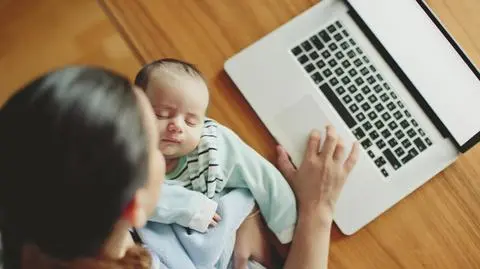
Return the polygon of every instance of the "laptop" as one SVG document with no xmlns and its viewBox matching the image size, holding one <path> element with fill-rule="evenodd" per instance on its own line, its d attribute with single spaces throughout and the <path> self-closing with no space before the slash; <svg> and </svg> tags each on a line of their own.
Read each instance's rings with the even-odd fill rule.
<svg viewBox="0 0 480 269">
<path fill-rule="evenodd" d="M 227 60 L 224 67 L 228 74 L 276 140 L 285 147 L 297 166 L 301 162 L 309 132 L 314 128 L 324 131 L 327 124 L 332 124 L 348 146 L 359 140 L 362 149 L 358 163 L 352 172 L 339 198 L 334 219 L 341 231 L 348 235 L 356 232 L 418 188 L 453 162 L 462 153 L 474 146 L 480 140 L 480 75 L 477 69 L 424 2 L 420 0 L 387 1 L 383 0 L 323 0 Z"/>
</svg>

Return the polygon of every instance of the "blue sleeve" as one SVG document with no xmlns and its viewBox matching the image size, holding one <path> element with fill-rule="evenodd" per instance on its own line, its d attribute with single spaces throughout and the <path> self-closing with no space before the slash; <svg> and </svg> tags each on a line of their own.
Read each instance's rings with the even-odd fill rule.
<svg viewBox="0 0 480 269">
<path fill-rule="evenodd" d="M 225 174 L 228 175 L 227 188 L 245 188 L 249 189 L 259 206 L 261 212 L 270 228 L 282 243 L 287 243 L 291 241 L 295 227 L 297 214 L 296 209 L 296 198 L 288 183 L 279 171 L 273 165 L 245 143 L 232 131 L 225 127 L 219 126 L 218 130 L 219 156 L 225 168 Z"/>
<path fill-rule="evenodd" d="M 164 183 L 161 191 L 160 198 L 152 215 L 149 220 L 155 222 L 166 224 L 170 224 L 175 223 L 195 230 L 199 232 L 206 232 L 211 221 L 212 220 L 217 208 L 217 203 L 201 193 L 186 189 L 183 186 L 171 185 Z"/>
</svg>

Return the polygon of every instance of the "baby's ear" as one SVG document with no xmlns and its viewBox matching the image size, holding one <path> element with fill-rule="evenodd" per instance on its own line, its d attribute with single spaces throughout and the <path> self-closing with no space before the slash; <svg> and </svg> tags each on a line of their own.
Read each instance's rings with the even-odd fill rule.
<svg viewBox="0 0 480 269">
<path fill-rule="evenodd" d="M 131 201 L 128 204 L 123 213 L 122 218 L 130 223 L 132 227 L 139 228 L 143 227 L 146 223 L 148 219 L 148 216 L 144 201 L 143 200 L 145 195 L 144 191 L 140 189 L 135 194 Z"/>
</svg>

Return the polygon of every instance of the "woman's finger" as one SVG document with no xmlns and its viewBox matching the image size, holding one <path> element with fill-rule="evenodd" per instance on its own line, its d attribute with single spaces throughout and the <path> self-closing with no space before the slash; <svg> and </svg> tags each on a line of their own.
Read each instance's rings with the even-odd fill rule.
<svg viewBox="0 0 480 269">
<path fill-rule="evenodd" d="M 335 130 L 333 126 L 327 126 L 326 129 L 326 138 L 323 146 L 322 147 L 320 154 L 324 157 L 332 157 L 333 154 L 335 150 L 337 143 L 337 135 Z"/>
<path fill-rule="evenodd" d="M 352 147 L 351 151 L 348 157 L 345 162 L 344 167 L 345 170 L 347 174 L 350 173 L 353 168 L 357 162 L 358 161 L 359 149 L 359 143 L 357 142 L 355 142 Z"/>
<path fill-rule="evenodd" d="M 214 221 L 218 222 L 222 220 L 221 216 L 217 213 L 216 212 L 213 218 Z"/>
<path fill-rule="evenodd" d="M 304 159 L 310 159 L 316 157 L 318 154 L 320 146 L 320 139 L 321 141 L 320 132 L 317 130 L 312 130 L 312 132 L 310 134 L 308 142 L 307 147 L 305 154 Z"/>
<path fill-rule="evenodd" d="M 210 226 L 216 227 L 218 224 L 215 220 L 212 219 L 210 223 Z"/>
<path fill-rule="evenodd" d="M 336 161 L 338 161 L 342 159 L 344 155 L 344 146 L 343 142 L 341 138 L 340 139 L 339 137 L 338 142 L 333 155 L 333 159 Z"/>
<path fill-rule="evenodd" d="M 277 146 L 277 163 L 279 171 L 282 173 L 287 180 L 291 180 L 296 170 L 293 164 L 292 164 L 286 151 L 281 145 Z"/>
</svg>

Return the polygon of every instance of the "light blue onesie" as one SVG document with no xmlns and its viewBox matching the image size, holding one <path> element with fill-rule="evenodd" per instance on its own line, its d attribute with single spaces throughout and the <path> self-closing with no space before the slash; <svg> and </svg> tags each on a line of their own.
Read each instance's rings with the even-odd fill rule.
<svg viewBox="0 0 480 269">
<path fill-rule="evenodd" d="M 191 153 L 181 158 L 176 169 L 167 175 L 157 207 L 150 221 L 166 224 L 174 223 L 190 228 L 199 232 L 206 232 L 211 221 L 217 209 L 217 203 L 213 197 L 222 195 L 224 190 L 240 188 L 248 189 L 253 195 L 268 226 L 283 244 L 291 242 L 297 217 L 295 197 L 290 187 L 282 175 L 274 166 L 241 140 L 234 132 L 211 119 L 207 119 L 198 147 Z"/>
</svg>

